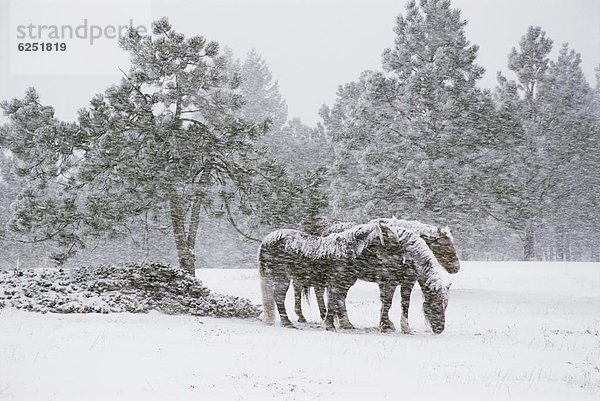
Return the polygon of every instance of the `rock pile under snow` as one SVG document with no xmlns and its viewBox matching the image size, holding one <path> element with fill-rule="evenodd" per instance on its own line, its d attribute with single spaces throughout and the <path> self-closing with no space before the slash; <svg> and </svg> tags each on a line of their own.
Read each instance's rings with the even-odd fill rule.
<svg viewBox="0 0 600 401">
<path fill-rule="evenodd" d="M 153 310 L 169 314 L 188 314 L 201 316 L 249 318 L 259 316 L 260 308 L 246 299 L 213 293 L 198 280 L 190 276 L 182 269 L 155 263 L 86 267 L 68 270 L 56 269 L 40 269 L 16 271 L 0 271 L 0 307 L 13 307 L 37 312 L 74 313 L 116 313 L 120 312 L 143 313 Z"/>
</svg>

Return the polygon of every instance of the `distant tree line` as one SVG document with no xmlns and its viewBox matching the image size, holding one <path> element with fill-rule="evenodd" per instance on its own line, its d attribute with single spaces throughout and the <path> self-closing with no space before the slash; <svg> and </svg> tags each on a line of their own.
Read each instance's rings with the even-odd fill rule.
<svg viewBox="0 0 600 401">
<path fill-rule="evenodd" d="M 477 86 L 485 70 L 476 63 L 478 47 L 467 40 L 459 11 L 443 0 L 409 1 L 405 13 L 397 16 L 393 46 L 383 52 L 381 70 L 363 72 L 357 80 L 340 86 L 335 104 L 321 108 L 322 123 L 313 128 L 296 119 L 288 120 L 287 106 L 265 61 L 253 50 L 243 61 L 200 36 L 187 38 L 176 32 L 165 18 L 155 21 L 152 34 L 142 36 L 133 31 L 120 44 L 131 56 L 132 64 L 119 83 L 96 95 L 73 123 L 56 120 L 53 108 L 42 104 L 35 89 L 28 90 L 24 98 L 3 101 L 1 107 L 9 122 L 0 129 L 1 161 L 0 242 L 6 260 L 49 255 L 59 264 L 70 260 L 111 262 L 122 256 L 160 259 L 179 264 L 190 272 L 196 267 L 249 267 L 254 259 L 257 239 L 275 227 L 311 228 L 322 219 L 365 221 L 375 217 L 392 216 L 451 226 L 463 259 L 600 260 L 600 148 L 600 67 L 594 88 L 585 80 L 579 54 L 563 44 L 555 61 L 548 58 L 554 44 L 540 27 L 530 27 L 507 58 L 511 79 L 499 72 L 495 90 L 482 90 Z"/>
<path fill-rule="evenodd" d="M 330 199 L 334 214 L 346 219 L 361 219 L 390 214 L 453 226 L 463 258 L 494 259 L 599 260 L 600 240 L 599 186 L 600 182 L 600 69 L 594 89 L 587 82 L 581 68 L 581 56 L 564 43 L 556 60 L 548 59 L 553 43 L 540 27 L 530 27 L 508 56 L 508 68 L 516 80 L 511 80 L 498 72 L 498 84 L 493 91 L 480 89 L 476 84 L 485 71 L 475 63 L 478 47 L 467 40 L 464 31 L 466 23 L 448 1 L 409 1 L 405 13 L 396 20 L 394 46 L 383 53 L 381 71 L 364 71 L 357 81 L 341 86 L 335 105 L 321 109 L 324 124 L 334 150 Z"/>
</svg>

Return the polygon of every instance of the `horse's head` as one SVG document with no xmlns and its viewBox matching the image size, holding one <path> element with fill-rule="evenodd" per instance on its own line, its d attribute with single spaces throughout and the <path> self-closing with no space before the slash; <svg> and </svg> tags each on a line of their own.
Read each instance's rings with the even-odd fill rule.
<svg viewBox="0 0 600 401">
<path fill-rule="evenodd" d="M 429 236 L 423 237 L 436 258 L 448 273 L 455 274 L 460 270 L 460 264 L 454 243 L 452 235 L 448 227 L 438 228 L 437 234 L 434 238 Z"/>
<path fill-rule="evenodd" d="M 425 317 L 427 323 L 435 334 L 441 334 L 445 328 L 445 312 L 448 305 L 448 294 L 450 286 L 449 284 L 437 289 L 424 289 L 423 292 L 424 299 L 423 306 L 423 310 Z"/>
</svg>

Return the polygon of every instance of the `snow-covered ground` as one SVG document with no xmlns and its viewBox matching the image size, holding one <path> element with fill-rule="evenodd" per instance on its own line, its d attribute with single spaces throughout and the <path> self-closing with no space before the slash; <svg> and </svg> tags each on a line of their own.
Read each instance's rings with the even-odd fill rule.
<svg viewBox="0 0 600 401">
<path fill-rule="evenodd" d="M 0 399 L 25 401 L 138 400 L 387 400 L 600 400 L 600 264 L 564 263 L 465 262 L 452 287 L 445 331 L 439 337 L 426 332 L 421 310 L 421 295 L 417 288 L 413 293 L 410 321 L 416 335 L 380 334 L 376 329 L 379 305 L 377 286 L 360 282 L 350 291 L 348 305 L 350 319 L 360 328 L 354 332 L 325 332 L 319 326 L 316 311 L 308 313 L 309 323 L 296 330 L 264 325 L 257 320 L 200 318 L 151 314 L 71 315 L 39 314 L 0 308 Z M 222 293 L 247 297 L 259 304 L 261 298 L 256 270 L 202 270 L 197 273 L 209 288 Z M 393 320 L 399 328 L 399 297 L 397 293 L 391 314 Z"/>
</svg>

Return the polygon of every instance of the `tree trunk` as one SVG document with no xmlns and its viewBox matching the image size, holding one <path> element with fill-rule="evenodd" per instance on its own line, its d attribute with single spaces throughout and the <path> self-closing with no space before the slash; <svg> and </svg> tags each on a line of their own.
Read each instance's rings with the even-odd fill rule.
<svg viewBox="0 0 600 401">
<path fill-rule="evenodd" d="M 201 204 L 200 200 L 200 196 L 197 196 L 193 203 L 191 213 L 190 221 L 187 238 L 188 248 L 193 255 L 195 255 L 195 246 L 200 220 Z"/>
<path fill-rule="evenodd" d="M 567 259 L 566 254 L 566 236 L 565 232 L 566 230 L 564 224 L 559 224 L 556 228 L 555 235 L 556 257 L 556 261 L 564 261 Z"/>
<path fill-rule="evenodd" d="M 600 262 L 600 239 L 594 239 L 591 241 L 590 248 L 590 253 L 591 261 L 596 262 Z"/>
<path fill-rule="evenodd" d="M 174 236 L 177 250 L 180 267 L 185 270 L 191 275 L 195 276 L 195 255 L 186 235 L 185 224 L 185 215 L 178 194 L 174 193 L 170 197 L 170 211 Z"/>
<path fill-rule="evenodd" d="M 531 224 L 528 223 L 522 236 L 524 255 L 524 260 L 529 261 L 535 260 L 535 250 L 534 252 L 535 244 L 535 230 Z"/>
</svg>

